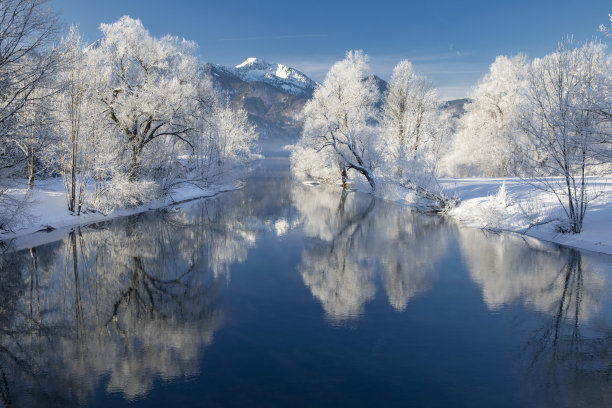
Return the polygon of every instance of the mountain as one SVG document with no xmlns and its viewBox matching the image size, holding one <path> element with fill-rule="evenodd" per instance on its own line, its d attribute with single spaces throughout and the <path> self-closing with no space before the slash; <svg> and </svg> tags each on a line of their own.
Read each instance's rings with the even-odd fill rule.
<svg viewBox="0 0 612 408">
<path fill-rule="evenodd" d="M 442 105 L 442 109 L 447 110 L 450 112 L 452 116 L 456 118 L 460 118 L 465 112 L 465 105 L 470 103 L 473 101 L 468 98 L 463 98 L 461 99 L 449 100 Z"/>
<path fill-rule="evenodd" d="M 304 105 L 312 96 L 317 83 L 301 72 L 293 68 L 280 64 L 274 64 L 255 58 L 249 58 L 235 67 L 227 67 L 215 64 L 208 64 L 205 68 L 212 77 L 217 87 L 228 95 L 233 106 L 239 108 L 243 108 L 248 112 L 249 118 L 257 127 L 260 135 L 260 145 L 264 154 L 277 153 L 281 152 L 284 145 L 291 144 L 297 141 L 301 133 L 302 125 L 300 115 Z"/>
<path fill-rule="evenodd" d="M 271 64 L 265 61 L 251 57 L 235 67 L 233 72 L 245 82 L 264 82 L 276 87 L 284 90 L 291 94 L 298 94 L 311 95 L 315 88 L 316 83 L 298 70 L 281 64 Z"/>
<path fill-rule="evenodd" d="M 384 80 L 377 76 L 373 74 L 372 74 L 367 78 L 372 80 L 377 88 L 381 96 L 385 94 L 387 92 L 388 88 L 388 83 Z"/>
</svg>

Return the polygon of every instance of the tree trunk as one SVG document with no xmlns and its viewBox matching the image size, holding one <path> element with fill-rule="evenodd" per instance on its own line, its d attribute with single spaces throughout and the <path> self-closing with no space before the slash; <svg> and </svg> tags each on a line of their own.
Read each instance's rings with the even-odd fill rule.
<svg viewBox="0 0 612 408">
<path fill-rule="evenodd" d="M 372 174 L 367 168 L 362 165 L 362 161 L 360 159 L 359 161 L 359 165 L 356 165 L 352 163 L 349 163 L 348 166 L 362 174 L 367 180 L 371 187 L 374 192 L 375 188 L 375 180 Z"/>
<path fill-rule="evenodd" d="M 362 174 L 365 176 L 369 183 L 373 191 L 375 190 L 375 181 L 373 177 L 370 173 L 369 171 L 362 171 Z"/>
<path fill-rule="evenodd" d="M 27 150 L 29 150 L 28 159 L 27 161 L 28 165 L 28 189 L 30 190 L 33 188 L 35 175 L 35 160 L 34 147 L 31 147 Z"/>
<path fill-rule="evenodd" d="M 135 182 L 139 180 L 140 175 L 141 161 L 141 155 L 143 147 L 141 144 L 132 144 L 132 153 L 131 160 L 128 173 L 129 175 L 129 179 L 131 182 Z"/>
<path fill-rule="evenodd" d="M 342 166 L 341 167 L 341 173 L 342 183 L 343 189 L 347 189 L 349 186 L 347 180 L 347 172 L 346 167 Z"/>
<path fill-rule="evenodd" d="M 74 212 L 75 208 L 76 192 L 75 186 L 76 184 L 76 165 L 77 147 L 74 133 L 73 131 L 72 142 L 71 168 L 71 182 L 69 202 L 69 210 Z"/>
</svg>

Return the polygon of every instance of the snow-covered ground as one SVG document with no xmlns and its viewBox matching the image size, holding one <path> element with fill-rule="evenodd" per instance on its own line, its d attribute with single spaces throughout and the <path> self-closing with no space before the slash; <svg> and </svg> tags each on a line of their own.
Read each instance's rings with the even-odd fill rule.
<svg viewBox="0 0 612 408">
<path fill-rule="evenodd" d="M 41 234 L 32 234 L 42 230 L 51 231 L 103 221 L 169 206 L 194 199 L 213 196 L 221 192 L 236 189 L 239 184 L 232 184 L 212 186 L 205 190 L 189 184 L 184 184 L 174 190 L 168 195 L 137 207 L 117 209 L 106 215 L 99 212 L 87 212 L 77 216 L 68 211 L 65 191 L 61 177 L 36 182 L 28 200 L 26 215 L 18 226 L 11 232 L 0 232 L 0 241 L 17 239 L 14 243 L 19 248 L 38 244 L 49 241 L 52 234 L 45 234 L 43 241 L 39 242 Z M 26 187 L 26 181 L 21 182 L 22 188 L 14 188 L 7 191 L 12 197 L 23 198 L 27 191 Z"/>
<path fill-rule="evenodd" d="M 561 219 L 565 217 L 555 197 L 549 193 L 538 190 L 523 181 L 512 178 L 485 178 L 441 179 L 440 184 L 448 194 L 456 194 L 461 200 L 458 206 L 451 210 L 448 215 L 470 227 L 509 231 L 525 234 L 532 237 L 574 247 L 603 253 L 612 254 L 612 177 L 605 177 L 590 180 L 593 192 L 598 195 L 590 204 L 584 221 L 583 230 L 580 234 L 562 233 L 558 231 L 558 222 L 548 220 Z M 42 230 L 55 230 L 102 221 L 168 206 L 192 199 L 212 196 L 220 192 L 238 188 L 231 184 L 215 186 L 205 190 L 189 185 L 183 185 L 167 196 L 138 207 L 120 209 L 106 215 L 96 212 L 90 212 L 75 216 L 67 210 L 64 189 L 61 178 L 37 182 L 32 192 L 27 210 L 28 216 L 18 228 L 11 232 L 0 233 L 0 241 L 17 238 L 25 244 L 33 239 L 32 233 Z M 26 192 L 24 180 L 24 188 L 16 188 L 8 192 L 15 197 L 22 197 Z M 405 201 L 397 197 L 386 197 L 398 201 Z M 51 234 L 44 234 L 48 242 Z"/>
<path fill-rule="evenodd" d="M 451 194 L 456 194 L 461 200 L 458 206 L 450 211 L 449 215 L 467 225 L 472 227 L 511 231 L 528 235 L 540 239 L 574 247 L 603 253 L 612 254 L 612 177 L 590 179 L 591 193 L 598 196 L 589 205 L 584 221 L 583 230 L 580 234 L 562 233 L 558 231 L 559 223 L 551 220 L 564 218 L 564 213 L 555 196 L 537 189 L 523 181 L 512 178 L 443 179 L 439 182 L 445 190 Z M 501 186 L 505 184 L 505 193 L 500 191 Z"/>
</svg>

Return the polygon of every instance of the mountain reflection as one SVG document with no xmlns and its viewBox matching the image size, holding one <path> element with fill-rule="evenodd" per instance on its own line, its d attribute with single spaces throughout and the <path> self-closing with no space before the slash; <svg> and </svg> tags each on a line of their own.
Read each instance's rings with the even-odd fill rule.
<svg viewBox="0 0 612 408">
<path fill-rule="evenodd" d="M 218 304 L 220 276 L 228 277 L 230 264 L 244 261 L 257 236 L 249 221 L 254 208 L 224 205 L 223 200 L 210 200 L 191 205 L 186 211 L 147 213 L 103 225 L 76 229 L 63 240 L 28 250 L 7 253 L 0 258 L 0 395 L 5 406 L 36 406 L 82 404 L 94 395 L 103 378 L 107 391 L 120 393 L 128 400 L 143 396 L 152 388 L 155 381 L 189 377 L 197 374 L 202 352 L 213 340 L 214 333 L 222 324 L 223 314 Z"/>
<path fill-rule="evenodd" d="M 376 291 L 375 277 L 379 270 L 389 303 L 397 310 L 404 310 L 412 297 L 429 289 L 436 276 L 436 265 L 446 251 L 448 232 L 440 218 L 419 215 L 403 207 L 379 200 L 369 195 L 344 191 L 326 186 L 293 185 L 292 193 L 293 203 L 297 207 L 307 240 L 298 269 L 304 281 L 315 298 L 321 302 L 327 316 L 334 321 L 351 320 L 361 315 L 365 304 L 374 298 Z"/>
</svg>

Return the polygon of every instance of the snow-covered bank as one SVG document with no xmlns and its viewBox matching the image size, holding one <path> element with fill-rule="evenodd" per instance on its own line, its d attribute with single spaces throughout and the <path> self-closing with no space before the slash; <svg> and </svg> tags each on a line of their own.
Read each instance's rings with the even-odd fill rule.
<svg viewBox="0 0 612 408">
<path fill-rule="evenodd" d="M 590 178 L 591 193 L 597 196 L 589 205 L 584 221 L 582 232 L 578 234 L 562 233 L 558 231 L 559 221 L 566 217 L 555 196 L 549 193 L 535 189 L 529 184 L 514 178 L 491 178 L 441 179 L 440 184 L 450 194 L 456 194 L 461 200 L 458 206 L 449 212 L 449 216 L 471 227 L 517 232 L 536 238 L 590 251 L 612 254 L 612 177 Z M 501 188 L 505 185 L 505 192 Z"/>
<path fill-rule="evenodd" d="M 11 240 L 14 248 L 23 248 L 49 241 L 50 234 L 42 241 L 34 236 L 36 232 L 45 231 L 52 231 L 104 221 L 179 204 L 183 202 L 201 198 L 210 197 L 225 191 L 233 190 L 240 187 L 239 183 L 219 185 L 214 185 L 204 189 L 188 184 L 184 184 L 174 189 L 167 195 L 140 206 L 114 210 L 108 214 L 103 214 L 99 212 L 85 212 L 78 216 L 74 215 L 67 209 L 66 196 L 62 179 L 56 178 L 37 182 L 33 190 L 28 193 L 25 182 L 21 183 L 24 187 L 11 189 L 6 192 L 14 198 L 22 199 L 27 192 L 29 196 L 25 215 L 19 225 L 10 232 L 0 232 L 0 242 Z"/>
</svg>

